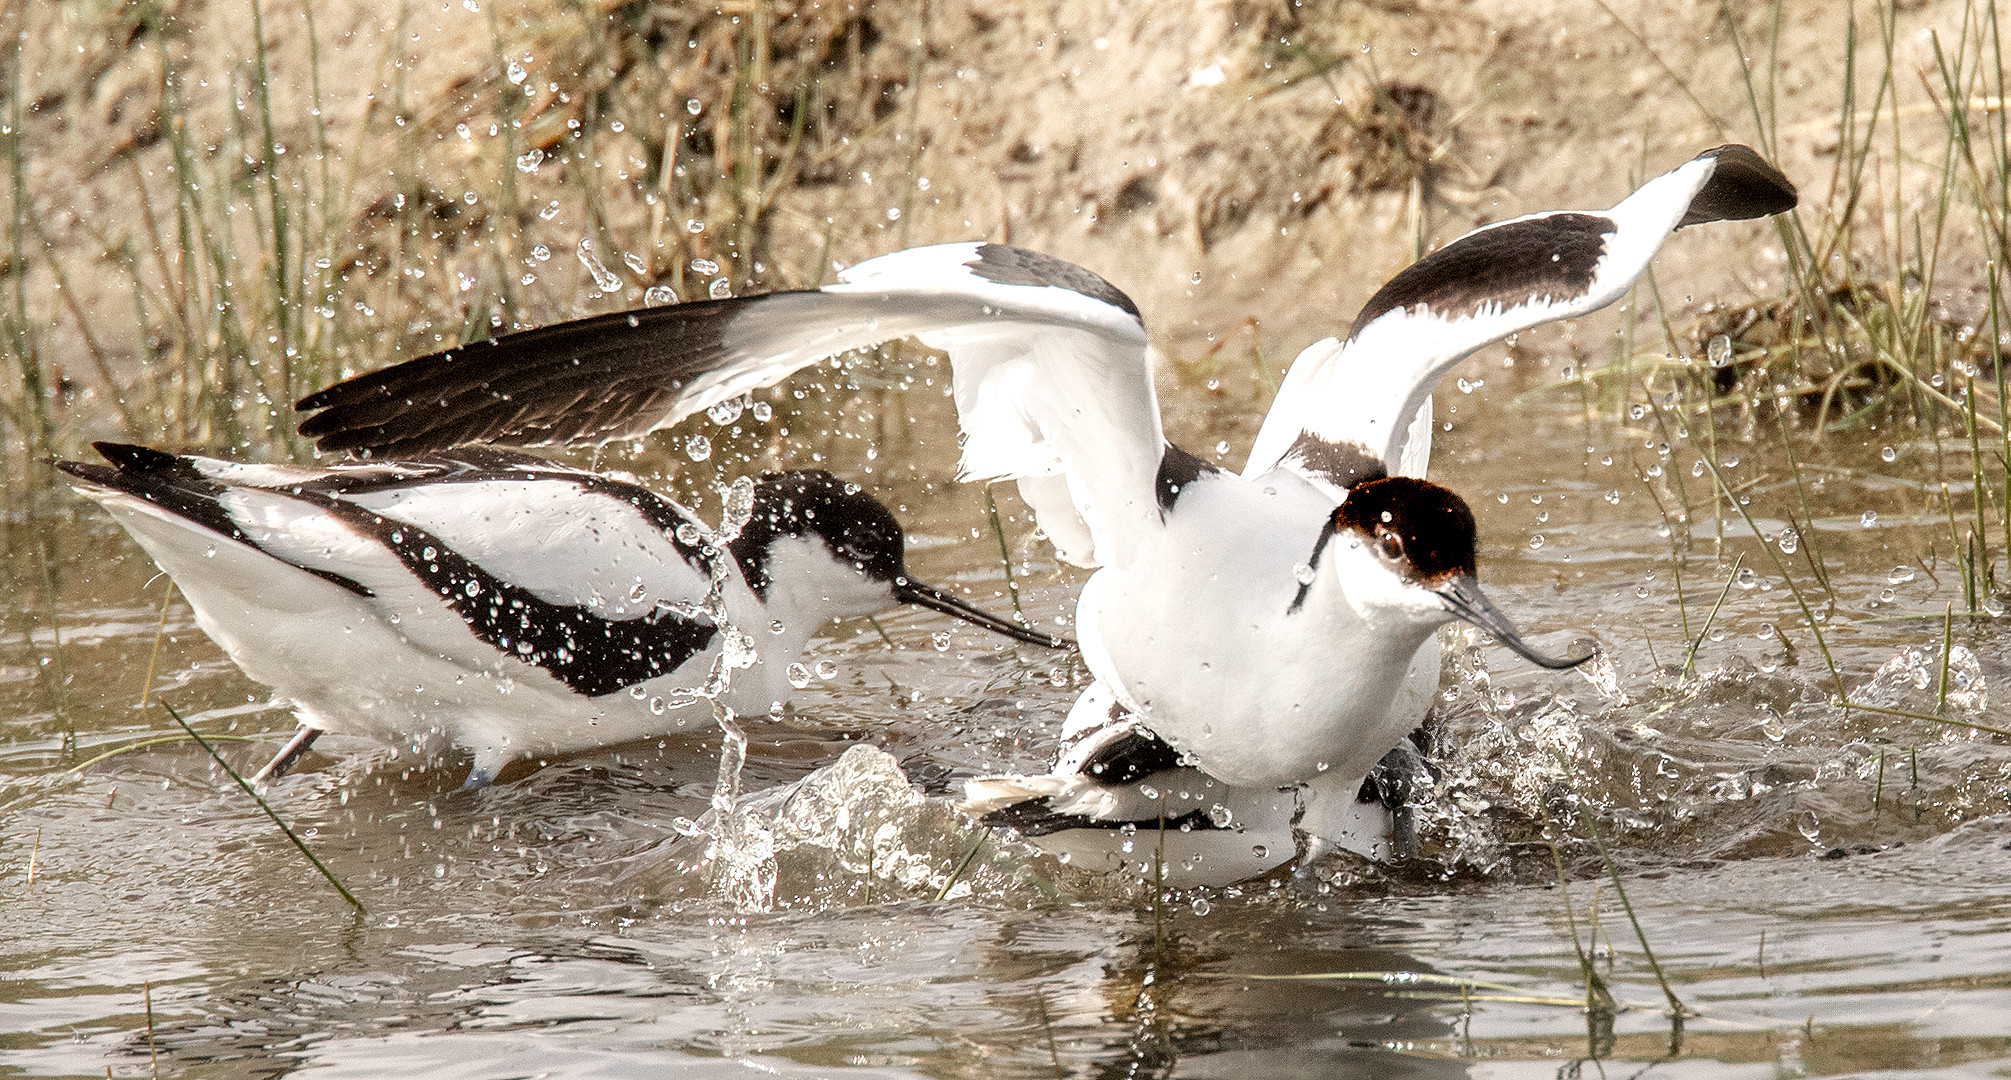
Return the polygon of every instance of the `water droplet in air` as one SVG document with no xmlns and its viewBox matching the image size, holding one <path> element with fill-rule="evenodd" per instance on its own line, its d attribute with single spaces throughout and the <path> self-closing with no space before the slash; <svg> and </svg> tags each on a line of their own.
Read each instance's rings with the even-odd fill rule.
<svg viewBox="0 0 2011 1080">
<path fill-rule="evenodd" d="M 931 634 L 931 640 L 936 652 L 947 652 L 950 647 L 952 639 L 951 633 L 947 631 L 938 631 Z"/>
<path fill-rule="evenodd" d="M 703 104 L 696 98 L 686 100 L 685 106 L 687 113 L 694 117 L 700 115 L 703 110 Z"/>
<path fill-rule="evenodd" d="M 513 59 L 508 64 L 506 70 L 508 81 L 513 84 L 522 84 L 527 77 L 528 72 L 519 62 Z"/>
<path fill-rule="evenodd" d="M 786 670 L 787 681 L 795 688 L 802 689 L 808 686 L 813 679 L 808 668 L 800 663 L 791 663 Z"/>
<path fill-rule="evenodd" d="M 1300 563 L 1294 566 L 1293 574 L 1296 581 L 1301 585 L 1309 585 L 1313 583 L 1316 577 L 1315 569 L 1308 563 Z"/>
<path fill-rule="evenodd" d="M 1219 804 L 1210 805 L 1207 813 L 1210 821 L 1218 828 L 1228 828 L 1232 821 L 1232 811 L 1228 808 Z"/>
<path fill-rule="evenodd" d="M 544 159 L 544 151 L 534 148 L 516 158 L 516 166 L 521 172 L 528 173 L 536 172 Z"/>
<path fill-rule="evenodd" d="M 1638 403 L 1630 406 L 1628 412 L 1630 419 L 1637 420 L 1643 419 L 1647 413 L 1647 406 Z"/>
<path fill-rule="evenodd" d="M 1711 338 L 1707 345 L 1707 355 L 1710 366 L 1715 369 L 1720 369 L 1730 365 L 1732 356 L 1732 343 L 1727 335 L 1720 334 Z"/>
<path fill-rule="evenodd" d="M 1207 899 L 1200 897 L 1195 897 L 1192 902 L 1192 910 L 1196 916 L 1205 916 L 1209 914 L 1211 910 L 1211 905 Z"/>
<path fill-rule="evenodd" d="M 1888 463 L 1895 462 L 1899 452 L 1893 447 L 1887 445 L 1881 449 L 1880 454 L 1881 459 Z"/>
<path fill-rule="evenodd" d="M 622 260 L 625 266 L 637 275 L 647 275 L 647 264 L 641 256 L 633 252 L 625 252 L 622 256 Z"/>
<path fill-rule="evenodd" d="M 815 675 L 822 680 L 831 680 L 837 673 L 837 665 L 830 659 L 818 660 L 815 666 Z"/>
<path fill-rule="evenodd" d="M 1755 589 L 1759 585 L 1758 573 L 1752 567 L 1742 567 L 1736 580 L 1741 589 L 1748 590 Z"/>
<path fill-rule="evenodd" d="M 1867 510 L 1861 515 L 1860 520 L 1861 527 L 1868 528 L 1874 527 L 1877 522 L 1877 515 L 1876 511 Z"/>
<path fill-rule="evenodd" d="M 1805 810 L 1796 815 L 1796 829 L 1811 843 L 1818 843 L 1820 834 L 1820 820 L 1813 811 Z"/>
<path fill-rule="evenodd" d="M 1797 531 L 1791 528 L 1783 531 L 1778 538 L 1778 544 L 1782 552 L 1786 554 L 1793 554 L 1798 550 L 1799 536 Z"/>
<path fill-rule="evenodd" d="M 1914 580 L 1916 576 L 1914 569 L 1907 565 L 1894 566 L 1887 576 L 1888 582 L 1895 585 L 1905 583 Z"/>
<path fill-rule="evenodd" d="M 706 436 L 694 434 L 686 439 L 685 450 L 688 457 L 694 461 L 703 461 L 711 457 L 712 449 L 710 441 Z"/>
<path fill-rule="evenodd" d="M 689 265 L 692 272 L 703 275 L 708 275 L 718 273 L 719 265 L 716 261 L 706 258 L 694 258 Z"/>
<path fill-rule="evenodd" d="M 1541 534 L 1533 534 L 1529 539 L 1528 546 L 1533 550 L 1542 548 L 1545 543 L 1545 537 Z"/>
<path fill-rule="evenodd" d="M 1252 852 L 1254 856 L 1261 859 L 1268 857 L 1268 847 L 1263 844 L 1254 844 L 1252 847 Z"/>
<path fill-rule="evenodd" d="M 558 200 L 554 199 L 549 202 L 546 206 L 539 211 L 538 215 L 541 220 L 549 221 L 556 217 L 560 211 L 560 204 Z"/>
<path fill-rule="evenodd" d="M 678 297 L 674 290 L 668 285 L 656 285 L 647 289 L 644 294 L 644 302 L 646 306 L 659 306 L 678 303 Z"/>
<path fill-rule="evenodd" d="M 598 287 L 603 293 L 614 294 L 621 290 L 622 284 L 620 278 L 601 261 L 594 252 L 592 240 L 583 236 L 578 243 L 576 255 L 583 267 L 587 269 Z"/>
<path fill-rule="evenodd" d="M 744 403 L 741 398 L 735 397 L 712 405 L 706 410 L 708 418 L 717 426 L 726 426 L 732 424 L 740 418 L 744 409 Z"/>
<path fill-rule="evenodd" d="M 713 280 L 708 287 L 708 296 L 713 299 L 726 299 L 732 296 L 731 284 L 727 278 L 722 276 Z"/>
</svg>

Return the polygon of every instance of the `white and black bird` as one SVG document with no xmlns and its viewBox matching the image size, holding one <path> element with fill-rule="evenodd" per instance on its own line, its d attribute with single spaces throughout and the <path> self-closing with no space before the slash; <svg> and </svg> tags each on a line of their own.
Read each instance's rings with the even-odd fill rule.
<svg viewBox="0 0 2011 1080">
<path fill-rule="evenodd" d="M 1524 642 L 1477 586 L 1473 516 L 1456 494 L 1422 480 L 1430 450 L 1430 394 L 1443 373 L 1472 352 L 1520 330 L 1597 310 L 1624 295 L 1671 232 L 1688 225 L 1777 214 L 1795 205 L 1794 186 L 1746 146 L 1710 149 L 1604 211 L 1539 213 L 1482 227 L 1426 257 L 1378 289 L 1344 335 L 1311 344 L 1294 362 L 1240 475 L 1221 470 L 1167 442 L 1156 403 L 1150 350 L 1137 305 L 1097 274 L 1047 256 L 990 243 L 943 244 L 863 261 L 821 289 L 707 301 L 607 315 L 491 339 L 358 377 L 303 399 L 303 431 L 324 449 L 397 455 L 468 443 L 587 443 L 637 437 L 834 355 L 909 336 L 950 355 L 965 480 L 1013 479 L 1062 559 L 1096 569 L 1078 601 L 1077 638 L 1097 685 L 1088 690 L 1058 773 L 1016 791 L 1093 824 L 1123 824 L 1156 769 L 1193 768 L 1217 786 L 1258 797 L 1304 786 L 1312 805 L 1293 809 L 1299 831 L 1317 837 L 1354 828 L 1363 779 L 1424 715 L 1438 670 L 1432 631 L 1455 618 L 1474 623 L 1532 662 L 1563 669 L 1584 658 L 1551 659 Z M 973 791 L 973 806 L 1005 810 L 1016 792 L 996 785 Z M 1089 738 L 1137 765 L 1115 769 L 1081 749 Z"/>
<path fill-rule="evenodd" d="M 1071 643 L 998 619 L 906 574 L 902 527 L 885 506 L 856 486 L 815 469 L 766 475 L 753 482 L 736 535 L 717 535 L 688 509 L 640 486 L 518 453 L 476 448 L 404 460 L 314 468 L 239 463 L 99 442 L 108 465 L 58 462 L 80 492 L 102 504 L 176 582 L 202 628 L 247 674 L 294 702 L 303 730 L 261 775 L 279 773 L 321 732 L 372 736 L 432 757 L 456 750 L 474 757 L 467 786 L 480 786 L 516 757 L 576 752 L 661 735 L 714 716 L 701 693 L 725 670 L 719 701 L 744 715 L 765 713 L 789 696 L 788 670 L 823 624 L 912 602 L 1019 640 L 1057 648 Z"/>
</svg>

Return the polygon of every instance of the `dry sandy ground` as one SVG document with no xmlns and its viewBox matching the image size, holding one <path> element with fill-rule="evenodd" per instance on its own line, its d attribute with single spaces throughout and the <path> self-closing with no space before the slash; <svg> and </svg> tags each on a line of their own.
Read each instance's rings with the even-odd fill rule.
<svg viewBox="0 0 2011 1080">
<path fill-rule="evenodd" d="M 1263 346 L 1279 358 L 1342 325 L 1380 281 L 1427 247 L 1480 223 L 1538 209 L 1610 205 L 1636 181 L 1721 142 L 1759 138 L 1719 0 L 1432 0 L 1337 3 L 1329 0 L 908 0 L 900 3 L 634 4 L 484 0 L 312 0 L 320 86 L 344 244 L 364 249 L 383 197 L 422 181 L 450 201 L 461 188 L 493 206 L 510 132 L 488 133 L 499 55 L 522 59 L 549 140 L 577 88 L 610 71 L 654 64 L 662 72 L 616 116 L 593 117 L 609 235 L 619 249 L 644 253 L 649 272 L 608 299 L 569 255 L 586 229 L 573 205 L 549 222 L 528 214 L 565 184 L 552 166 L 517 179 L 524 229 L 495 239 L 517 261 L 536 242 L 559 252 L 524 300 L 532 321 L 636 302 L 681 240 L 676 191 L 654 220 L 646 199 L 665 130 L 695 101 L 707 122 L 732 102 L 717 69 L 674 61 L 688 27 L 764 16 L 782 40 L 795 16 L 852 28 L 833 87 L 852 136 L 815 149 L 822 182 L 781 186 L 765 216 L 763 285 L 801 284 L 825 260 L 845 264 L 904 244 L 971 237 L 1004 238 L 1089 265 L 1135 296 L 1160 334 L 1185 351 L 1260 317 Z M 173 204 L 168 141 L 161 138 L 160 35 L 135 32 L 137 8 L 107 0 L 12 3 L 0 24 L 25 28 L 23 149 L 34 212 L 105 348 L 124 363 L 137 355 L 131 294 L 115 252 L 152 245 L 135 191 L 143 179 L 160 214 Z M 1818 207 L 1830 196 L 1844 63 L 1843 3 L 1785 0 L 1775 96 L 1780 162 Z M 183 69 L 192 141 L 214 158 L 257 144 L 249 0 L 168 1 L 167 49 Z M 1772 228 L 1757 224 L 1674 245 L 1659 266 L 1672 304 L 1770 291 L 1782 267 Z M 313 153 L 309 38 L 303 0 L 262 0 L 279 142 L 293 155 Z M 1946 44 L 1959 35 L 1964 0 L 1901 3 L 1896 54 L 1906 142 L 1932 153 L 1942 128 L 1926 104 L 1934 33 Z M 86 379 L 71 312 L 57 301 L 48 261 L 28 237 L 29 293 L 53 358 Z M 610 11 L 626 24 L 670 27 L 652 56 L 598 54 Z M 1761 67 L 1772 9 L 1754 3 L 1734 17 Z M 420 292 L 452 318 L 451 274 L 439 273 Z M 1870 209 L 1884 209 L 1889 169 L 1876 168 Z M 1859 75 L 1875 79 L 1877 59 L 1867 48 Z M 420 347 L 393 332 L 387 353 Z"/>
</svg>

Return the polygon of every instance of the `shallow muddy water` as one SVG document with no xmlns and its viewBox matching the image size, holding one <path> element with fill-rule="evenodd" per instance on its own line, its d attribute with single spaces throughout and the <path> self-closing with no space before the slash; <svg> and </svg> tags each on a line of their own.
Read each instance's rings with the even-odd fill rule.
<svg viewBox="0 0 2011 1080">
<path fill-rule="evenodd" d="M 255 768 L 293 723 L 209 644 L 136 547 L 87 504 L 11 526 L 10 606 L 0 663 L 0 1074 L 31 1076 L 610 1076 L 657 1072 L 810 1076 L 1701 1076 L 2005 1076 L 2011 1059 L 2011 748 L 1987 733 L 1833 706 L 1836 685 L 1780 568 L 1694 466 L 1707 432 L 1685 439 L 1551 382 L 1564 364 L 1527 342 L 1513 370 L 1493 348 L 1441 391 L 1434 477 L 1467 495 L 1482 523 L 1482 580 L 1546 652 L 1591 638 L 1606 655 L 1595 675 L 1541 673 L 1498 648 L 1453 636 L 1421 859 L 1389 869 L 1341 859 L 1228 889 L 1153 895 L 987 840 L 940 809 L 908 807 L 863 867 L 807 840 L 779 854 L 765 911 L 724 902 L 715 878 L 677 869 L 715 785 L 718 738 L 707 732 L 552 763 L 479 792 L 457 793 L 458 766 L 429 770 L 339 738 L 266 795 L 368 909 L 356 917 L 201 749 L 181 740 L 76 765 L 172 724 L 141 692 L 242 741 L 218 744 L 237 767 Z M 1718 413 L 1715 458 L 1825 626 L 1824 641 L 1854 700 L 1923 713 L 1937 709 L 1948 634 L 1947 716 L 2001 727 L 2011 644 L 1999 620 L 1962 618 L 1940 490 L 1966 500 L 1967 445 L 1895 430 L 1798 441 L 1800 490 L 1771 417 Z M 821 670 L 785 722 L 751 722 L 746 794 L 803 777 L 861 743 L 883 749 L 925 787 L 955 772 L 1044 766 L 1082 673 L 1058 656 L 1000 645 L 933 615 L 897 615 L 833 628 L 806 659 Z M 806 431 L 844 414 L 851 437 L 818 437 L 821 461 L 902 505 L 915 570 L 1001 610 L 1005 580 L 979 492 L 953 483 L 947 402 L 921 386 L 844 395 L 832 413 L 776 413 Z M 1161 379 L 1171 432 L 1185 447 L 1239 465 L 1265 396 L 1252 372 L 1180 368 Z M 1000 494 L 1026 611 L 1045 626 L 1069 608 L 1081 575 L 1056 569 L 1016 500 Z M 652 455 L 612 463 L 701 494 L 733 446 L 762 450 L 768 430 L 730 441 L 704 466 Z M 1606 844 L 1655 960 L 1692 1015 L 1679 1031 L 1597 852 Z M 1576 936 L 1619 1006 L 1589 1016 Z M 848 795 L 903 804 L 907 788 L 865 775 Z M 1805 498 L 1813 516 L 1785 546 L 1778 538 Z M 1680 596 L 1660 496 L 1684 555 Z M 1813 577 L 1809 546 L 1826 566 L 1835 605 Z M 801 446 L 759 463 L 811 464 Z"/>
</svg>

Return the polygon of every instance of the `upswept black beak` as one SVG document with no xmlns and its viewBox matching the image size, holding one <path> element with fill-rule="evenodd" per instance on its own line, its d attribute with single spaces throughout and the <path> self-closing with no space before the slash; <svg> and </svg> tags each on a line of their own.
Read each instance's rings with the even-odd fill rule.
<svg viewBox="0 0 2011 1080">
<path fill-rule="evenodd" d="M 1481 590 L 1476 578 L 1471 573 L 1458 575 L 1435 591 L 1446 607 L 1458 617 L 1485 630 L 1514 652 L 1538 666 L 1553 670 L 1570 669 L 1593 658 L 1592 652 L 1571 660 L 1545 656 L 1524 642 L 1512 623 L 1494 607 Z"/>
<path fill-rule="evenodd" d="M 1043 634 L 985 612 L 935 587 L 904 577 L 895 578 L 895 595 L 900 602 L 917 604 L 969 622 L 977 626 L 1025 643 L 1057 649 L 1073 649 L 1077 643 L 1069 638 Z"/>
</svg>

